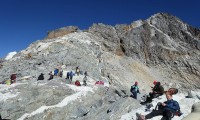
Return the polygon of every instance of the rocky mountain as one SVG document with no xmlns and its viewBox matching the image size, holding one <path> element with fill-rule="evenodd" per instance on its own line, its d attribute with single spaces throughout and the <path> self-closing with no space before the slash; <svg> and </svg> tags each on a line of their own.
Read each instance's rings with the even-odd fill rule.
<svg viewBox="0 0 200 120">
<path fill-rule="evenodd" d="M 129 88 L 135 81 L 139 81 L 139 86 L 143 94 L 150 91 L 153 80 L 157 80 L 164 84 L 165 90 L 172 86 L 184 91 L 200 89 L 200 30 L 185 23 L 175 16 L 165 13 L 158 13 L 145 20 L 139 20 L 129 24 L 124 24 L 112 26 L 100 23 L 94 24 L 87 30 L 81 31 L 77 26 L 71 26 L 62 28 L 49 32 L 47 37 L 43 40 L 39 40 L 33 43 L 27 48 L 19 52 L 12 58 L 6 61 L 2 60 L 0 71 L 1 81 L 8 79 L 13 72 L 17 74 L 18 83 L 6 89 L 1 89 L 2 95 L 10 93 L 18 95 L 12 98 L 0 101 L 0 110 L 3 117 L 7 116 L 12 119 L 50 119 L 54 120 L 69 119 L 87 120 L 118 119 L 124 114 L 140 106 L 138 101 L 126 96 L 130 95 Z M 74 90 L 71 84 L 63 84 L 69 82 L 64 79 L 67 71 L 75 70 L 78 65 L 82 71 L 87 71 L 89 75 L 90 81 L 88 87 L 80 87 L 86 91 L 77 90 Z M 56 77 L 51 81 L 47 81 L 49 72 L 56 68 L 64 69 L 64 74 L 63 78 Z M 101 87 L 97 87 L 93 84 L 98 80 L 102 80 L 107 84 L 107 88 Z M 45 80 L 41 82 L 36 80 L 40 73 L 44 73 Z M 82 81 L 83 76 L 76 76 L 72 81 L 78 80 Z M 59 105 L 58 103 L 62 101 L 70 104 Z M 81 98 L 70 100 L 74 96 Z M 65 100 L 70 99 L 69 101 Z"/>
</svg>

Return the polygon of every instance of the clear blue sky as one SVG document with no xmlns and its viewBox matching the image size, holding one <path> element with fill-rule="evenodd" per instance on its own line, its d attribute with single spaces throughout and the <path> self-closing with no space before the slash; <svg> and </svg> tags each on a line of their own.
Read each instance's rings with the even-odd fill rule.
<svg viewBox="0 0 200 120">
<path fill-rule="evenodd" d="M 102 23 L 111 25 L 120 24 L 129 24 L 134 21 L 140 19 L 146 19 L 152 15 L 159 12 L 166 12 L 176 16 L 183 20 L 185 22 L 191 25 L 200 28 L 200 0 L 0 0 L 0 57 L 5 57 L 6 54 L 13 51 L 17 51 L 18 52 L 26 48 L 31 43 L 37 40 L 43 39 L 46 35 L 47 31 L 66 26 L 74 25 L 79 27 L 81 29 L 86 29 L 94 23 Z"/>
</svg>

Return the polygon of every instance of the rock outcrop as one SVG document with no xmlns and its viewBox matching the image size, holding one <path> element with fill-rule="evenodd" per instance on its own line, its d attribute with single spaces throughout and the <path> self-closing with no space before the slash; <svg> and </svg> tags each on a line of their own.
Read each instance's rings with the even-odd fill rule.
<svg viewBox="0 0 200 120">
<path fill-rule="evenodd" d="M 48 32 L 48 34 L 46 38 L 46 39 L 50 39 L 59 37 L 75 32 L 76 32 L 80 29 L 76 26 L 69 26 L 61 28 Z"/>
<path fill-rule="evenodd" d="M 199 120 L 200 118 L 200 103 L 195 103 L 192 107 L 191 113 L 182 120 Z"/>
</svg>

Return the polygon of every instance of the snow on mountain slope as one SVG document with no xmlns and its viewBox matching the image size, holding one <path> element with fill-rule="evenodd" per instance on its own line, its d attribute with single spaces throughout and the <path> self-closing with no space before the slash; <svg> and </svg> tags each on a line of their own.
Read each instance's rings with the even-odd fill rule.
<svg viewBox="0 0 200 120">
<path fill-rule="evenodd" d="M 15 51 L 13 52 L 8 53 L 8 54 L 5 58 L 5 60 L 9 60 L 9 59 L 13 58 L 14 55 L 18 53 Z"/>
</svg>

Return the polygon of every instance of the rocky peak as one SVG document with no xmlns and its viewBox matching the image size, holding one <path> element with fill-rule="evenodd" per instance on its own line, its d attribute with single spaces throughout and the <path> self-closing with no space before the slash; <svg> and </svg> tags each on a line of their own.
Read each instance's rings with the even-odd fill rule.
<svg viewBox="0 0 200 120">
<path fill-rule="evenodd" d="M 46 39 L 50 39 L 60 37 L 66 35 L 70 33 L 76 32 L 80 29 L 76 26 L 66 26 L 68 27 L 63 27 L 49 32 L 48 31 Z"/>
</svg>

